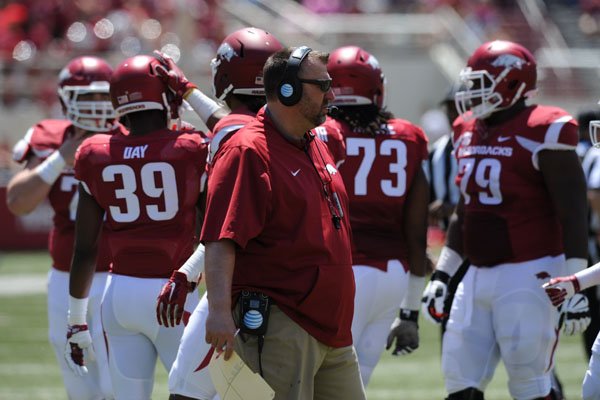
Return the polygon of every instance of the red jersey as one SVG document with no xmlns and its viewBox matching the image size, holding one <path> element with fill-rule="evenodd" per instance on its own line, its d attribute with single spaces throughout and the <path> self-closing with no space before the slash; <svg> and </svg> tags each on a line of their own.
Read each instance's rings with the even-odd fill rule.
<svg viewBox="0 0 600 400">
<path fill-rule="evenodd" d="M 61 271 L 69 272 L 74 244 L 74 223 L 76 214 L 78 197 L 78 182 L 71 167 L 66 167 L 52 186 L 48 195 L 48 199 L 54 211 L 53 226 L 50 232 L 48 246 L 54 268 Z M 29 157 L 34 156 L 43 160 L 59 148 L 73 132 L 73 124 L 67 120 L 42 120 L 28 130 L 24 138 L 19 141 L 15 147 L 13 158 L 18 162 L 26 162 Z M 108 271 L 110 264 L 110 255 L 104 239 L 101 239 L 95 271 Z M 121 132 L 123 128 L 119 126 L 114 133 Z M 103 238 L 106 234 L 103 229 Z"/>
<path fill-rule="evenodd" d="M 526 108 L 511 119 L 499 125 L 487 127 L 479 120 L 465 121 L 459 117 L 453 125 L 455 154 L 458 161 L 458 174 L 456 180 L 464 200 L 463 251 L 473 264 L 479 266 L 491 266 L 503 263 L 521 262 L 547 256 L 556 256 L 563 253 L 563 242 L 560 223 L 538 166 L 538 155 L 541 150 L 574 150 L 578 142 L 578 123 L 561 108 L 533 105 Z"/>
<path fill-rule="evenodd" d="M 339 168 L 349 195 L 351 211 L 350 215 L 353 237 L 353 264 L 373 266 L 385 271 L 387 267 L 387 260 L 398 258 L 407 269 L 408 263 L 408 255 L 402 223 L 407 190 L 411 186 L 416 173 L 428 156 L 428 141 L 422 129 L 405 120 L 393 118 L 374 136 L 351 128 L 347 123 L 334 120 L 330 120 L 325 124 L 340 129 L 345 140 L 345 160 Z"/>
<path fill-rule="evenodd" d="M 206 141 L 197 133 L 187 133 L 162 129 L 142 136 L 106 135 L 97 135 L 83 142 L 76 155 L 75 174 L 84 184 L 87 190 L 107 213 L 106 225 L 109 232 L 109 245 L 113 258 L 112 273 L 146 278 L 168 278 L 174 269 L 178 269 L 192 253 L 193 245 L 196 211 L 207 152 Z"/>
<path fill-rule="evenodd" d="M 346 158 L 346 149 L 343 135 L 340 127 L 333 118 L 327 116 L 326 120 L 322 125 L 315 128 L 312 131 L 317 137 L 327 144 L 327 146 L 337 166 Z"/>
<path fill-rule="evenodd" d="M 232 135 L 251 121 L 255 119 L 256 115 L 245 106 L 241 106 L 232 111 L 232 112 L 218 121 L 208 135 L 210 142 L 209 146 L 208 165 L 210 166 L 218 150 Z"/>
<path fill-rule="evenodd" d="M 255 119 L 227 141 L 218 154 L 208 182 L 207 207 L 201 238 L 202 242 L 213 242 L 223 239 L 230 239 L 237 243 L 232 292 L 234 299 L 242 289 L 257 290 L 271 296 L 281 309 L 315 338 L 328 346 L 341 347 L 352 344 L 351 327 L 354 302 L 354 280 L 351 265 L 350 229 L 347 214 L 348 202 L 343 183 L 325 144 L 314 136 L 302 149 L 289 142 L 277 130 L 263 108 Z M 339 229 L 334 226 L 332 215 L 340 216 Z"/>
</svg>

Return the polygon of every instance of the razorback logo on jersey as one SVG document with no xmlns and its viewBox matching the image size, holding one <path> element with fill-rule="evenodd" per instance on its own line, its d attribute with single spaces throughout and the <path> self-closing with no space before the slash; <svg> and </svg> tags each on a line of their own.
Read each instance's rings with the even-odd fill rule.
<svg viewBox="0 0 600 400">
<path fill-rule="evenodd" d="M 536 273 L 536 278 L 541 280 L 545 280 L 551 278 L 551 276 L 548 272 L 544 271 L 543 271 Z"/>
<path fill-rule="evenodd" d="M 500 67 L 502 66 L 508 68 L 516 68 L 520 70 L 525 63 L 525 60 L 521 58 L 511 54 L 502 54 L 490 64 L 495 67 Z"/>
</svg>

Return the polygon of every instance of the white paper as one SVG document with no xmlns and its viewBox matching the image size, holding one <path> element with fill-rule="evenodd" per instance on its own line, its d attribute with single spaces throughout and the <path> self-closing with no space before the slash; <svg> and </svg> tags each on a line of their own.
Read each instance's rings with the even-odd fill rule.
<svg viewBox="0 0 600 400">
<path fill-rule="evenodd" d="M 209 370 L 211 378 L 221 400 L 257 400 L 274 399 L 275 393 L 259 374 L 252 371 L 234 351 L 229 360 L 225 362 L 223 353 L 219 356 L 215 350 L 209 366 Z"/>
</svg>

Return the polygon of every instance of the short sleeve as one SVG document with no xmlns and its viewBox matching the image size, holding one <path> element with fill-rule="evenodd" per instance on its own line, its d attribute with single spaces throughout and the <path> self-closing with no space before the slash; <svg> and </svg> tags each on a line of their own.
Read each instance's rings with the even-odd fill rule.
<svg viewBox="0 0 600 400">
<path fill-rule="evenodd" d="M 534 149 L 532 156 L 532 161 L 535 168 L 539 169 L 539 164 L 538 156 L 540 151 L 547 150 L 571 150 L 575 151 L 579 140 L 578 127 L 577 121 L 571 115 L 564 115 L 554 120 L 548 125 L 543 138 L 543 142 Z"/>
<path fill-rule="evenodd" d="M 211 242 L 223 239 L 231 239 L 244 249 L 249 240 L 259 235 L 263 228 L 267 218 L 272 191 L 270 178 L 266 163 L 255 150 L 241 146 L 237 147 L 223 148 L 215 160 L 208 183 L 206 212 L 200 238 L 202 242 Z"/>
</svg>

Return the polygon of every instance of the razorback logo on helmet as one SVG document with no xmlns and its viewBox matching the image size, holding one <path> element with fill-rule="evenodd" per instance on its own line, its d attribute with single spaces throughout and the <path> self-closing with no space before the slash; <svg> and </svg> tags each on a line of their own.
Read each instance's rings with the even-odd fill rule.
<svg viewBox="0 0 600 400">
<path fill-rule="evenodd" d="M 374 70 L 378 70 L 380 69 L 380 65 L 377 59 L 372 55 L 370 55 L 366 61 L 367 64 L 371 66 Z"/>
<path fill-rule="evenodd" d="M 491 63 L 492 66 L 497 67 L 501 67 L 501 66 L 509 68 L 513 68 L 522 69 L 522 66 L 527 62 L 521 58 L 511 54 L 502 54 Z"/>
<path fill-rule="evenodd" d="M 217 58 L 221 58 L 226 59 L 229 63 L 234 56 L 239 57 L 239 56 L 231 46 L 227 43 L 222 43 L 220 47 L 218 48 L 217 53 Z"/>
</svg>

